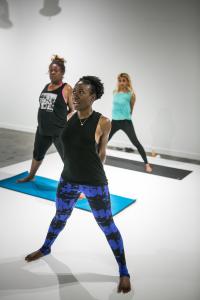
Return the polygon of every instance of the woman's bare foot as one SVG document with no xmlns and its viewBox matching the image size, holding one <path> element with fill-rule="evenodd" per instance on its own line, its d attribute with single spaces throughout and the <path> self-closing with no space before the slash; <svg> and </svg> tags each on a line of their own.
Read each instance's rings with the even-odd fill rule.
<svg viewBox="0 0 200 300">
<path fill-rule="evenodd" d="M 85 198 L 85 196 L 82 192 L 79 197 L 79 201 L 80 200 Z"/>
<path fill-rule="evenodd" d="M 145 168 L 146 172 L 151 173 L 152 172 L 152 168 L 148 162 L 146 165 L 145 163 Z"/>
<path fill-rule="evenodd" d="M 36 260 L 44 256 L 44 255 L 40 250 L 36 250 L 38 251 L 33 252 L 25 257 L 25 260 L 28 262 Z"/>
<path fill-rule="evenodd" d="M 32 176 L 28 175 L 28 176 L 17 180 L 17 183 L 22 183 L 32 181 L 34 178 L 34 176 Z"/>
<path fill-rule="evenodd" d="M 127 293 L 131 291 L 131 287 L 130 278 L 127 276 L 124 276 L 120 277 L 120 282 L 119 280 L 118 288 L 117 292 L 119 293 L 123 292 L 121 293 Z"/>
</svg>

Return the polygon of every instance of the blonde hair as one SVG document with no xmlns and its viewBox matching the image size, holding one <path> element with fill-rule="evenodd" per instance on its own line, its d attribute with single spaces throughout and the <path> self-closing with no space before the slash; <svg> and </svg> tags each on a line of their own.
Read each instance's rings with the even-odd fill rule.
<svg viewBox="0 0 200 300">
<path fill-rule="evenodd" d="M 134 94 L 135 94 L 134 91 L 132 84 L 131 79 L 129 75 L 130 74 L 125 73 L 122 73 L 118 74 L 117 78 L 119 81 L 119 78 L 123 78 L 122 77 L 126 79 L 127 81 L 127 87 L 128 91 L 133 93 Z M 116 90 L 115 88 L 114 93 L 120 92 L 119 91 L 119 86 L 117 84 Z"/>
</svg>

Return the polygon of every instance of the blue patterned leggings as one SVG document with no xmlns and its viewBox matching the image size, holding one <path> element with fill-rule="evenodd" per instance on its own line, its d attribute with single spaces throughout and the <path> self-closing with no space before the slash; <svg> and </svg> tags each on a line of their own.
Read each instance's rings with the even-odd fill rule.
<svg viewBox="0 0 200 300">
<path fill-rule="evenodd" d="M 87 198 L 93 214 L 99 226 L 103 231 L 112 250 L 118 264 L 119 268 L 119 272 L 120 276 L 129 276 L 126 264 L 123 243 L 122 238 L 119 231 L 114 222 L 111 211 L 110 198 L 109 190 L 107 185 L 97 186 L 73 184 L 66 182 L 61 178 L 57 189 L 56 202 L 56 213 L 50 224 L 48 232 L 44 243 L 40 250 L 44 255 L 51 253 L 51 247 L 58 235 L 65 226 L 67 220 L 70 216 L 75 205 L 81 193 L 83 193 Z"/>
</svg>

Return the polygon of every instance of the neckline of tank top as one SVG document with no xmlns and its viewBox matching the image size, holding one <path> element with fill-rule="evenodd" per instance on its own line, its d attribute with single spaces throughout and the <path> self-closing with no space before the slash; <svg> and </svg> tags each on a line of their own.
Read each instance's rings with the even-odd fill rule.
<svg viewBox="0 0 200 300">
<path fill-rule="evenodd" d="M 78 111 L 77 114 L 76 112 L 78 120 L 81 122 L 81 121 L 84 122 L 87 120 L 93 115 L 94 111 L 94 109 L 91 114 L 86 118 L 82 118 L 80 119 L 78 115 Z"/>
<path fill-rule="evenodd" d="M 116 93 L 121 94 L 126 94 L 131 93 L 131 91 L 125 92 L 120 92 L 122 91 Z"/>
<path fill-rule="evenodd" d="M 50 84 L 50 82 L 47 86 L 47 90 L 48 92 L 52 92 L 57 90 L 62 87 L 63 87 L 64 84 L 67 84 L 62 82 L 62 84 L 55 89 L 53 90 L 48 90 L 48 88 Z"/>
</svg>

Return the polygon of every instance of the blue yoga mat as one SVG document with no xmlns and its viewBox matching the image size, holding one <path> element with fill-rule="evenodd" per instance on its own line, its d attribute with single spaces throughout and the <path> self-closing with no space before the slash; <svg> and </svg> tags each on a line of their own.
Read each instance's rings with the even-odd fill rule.
<svg viewBox="0 0 200 300">
<path fill-rule="evenodd" d="M 16 181 L 21 178 L 27 176 L 28 172 L 27 171 L 17 175 L 0 181 L 0 187 L 2 187 L 13 190 L 19 192 L 27 194 L 52 201 L 55 201 L 56 197 L 56 192 L 58 181 L 51 179 L 39 176 L 35 176 L 35 180 L 30 182 L 22 183 L 17 183 Z M 117 214 L 132 204 L 137 200 L 135 199 L 131 199 L 116 195 L 111 194 L 111 207 L 113 216 Z M 91 212 L 90 207 L 86 198 L 78 200 L 75 207 L 84 210 Z"/>
</svg>

